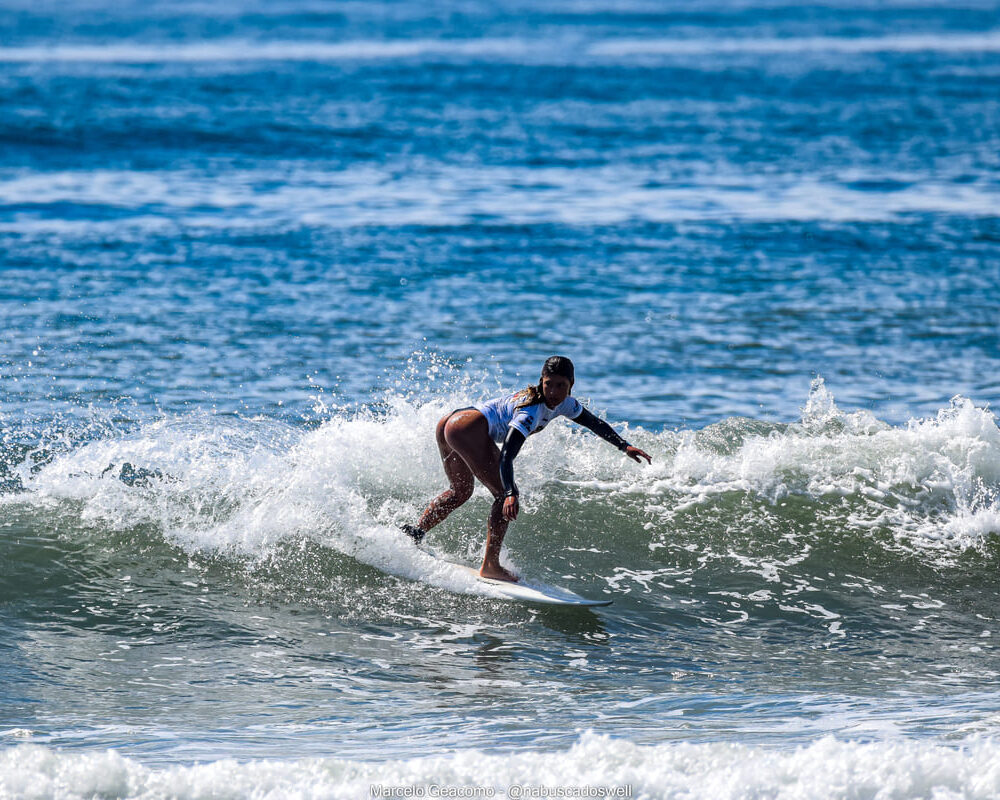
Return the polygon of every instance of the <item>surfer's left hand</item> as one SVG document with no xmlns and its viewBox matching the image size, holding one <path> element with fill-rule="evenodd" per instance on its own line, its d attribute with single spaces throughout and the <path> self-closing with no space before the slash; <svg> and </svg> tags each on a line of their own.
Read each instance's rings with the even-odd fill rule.
<svg viewBox="0 0 1000 800">
<path fill-rule="evenodd" d="M 626 455 L 638 463 L 641 463 L 641 459 L 645 458 L 647 462 L 651 464 L 651 456 L 642 450 L 636 447 L 629 445 L 625 451 Z"/>
</svg>

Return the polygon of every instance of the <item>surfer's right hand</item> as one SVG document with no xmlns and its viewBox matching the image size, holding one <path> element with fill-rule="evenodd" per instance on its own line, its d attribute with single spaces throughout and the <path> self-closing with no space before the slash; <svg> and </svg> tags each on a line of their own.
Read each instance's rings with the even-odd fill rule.
<svg viewBox="0 0 1000 800">
<path fill-rule="evenodd" d="M 515 520 L 519 511 L 519 505 L 517 496 L 510 496 L 505 498 L 502 512 L 503 518 L 509 521 Z"/>
<path fill-rule="evenodd" d="M 629 444 L 625 451 L 626 455 L 638 463 L 641 463 L 641 459 L 646 459 L 647 463 L 651 463 L 651 456 L 642 450 Z"/>
</svg>

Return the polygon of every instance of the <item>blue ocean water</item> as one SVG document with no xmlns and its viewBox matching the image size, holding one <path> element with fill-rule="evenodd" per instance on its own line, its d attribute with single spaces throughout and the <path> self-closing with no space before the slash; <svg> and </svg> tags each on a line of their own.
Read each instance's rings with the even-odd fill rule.
<svg viewBox="0 0 1000 800">
<path fill-rule="evenodd" d="M 0 14 L 0 798 L 374 797 L 385 787 L 494 797 L 593 796 L 603 787 L 651 798 L 983 798 L 1000 796 L 999 658 L 1000 434 L 992 407 L 1000 382 L 1000 5 L 994 2 L 783 3 L 779 0 L 482 2 L 177 2 L 5 0 Z M 524 448 L 516 467 L 525 510 L 507 537 L 505 560 L 527 576 L 614 600 L 608 609 L 572 612 L 505 603 L 409 546 L 399 532 L 444 485 L 432 431 L 445 411 L 535 382 L 542 360 L 557 352 L 577 363 L 576 395 L 654 457 L 642 467 L 570 423 L 556 422 Z M 488 498 L 482 489 L 431 536 L 436 549 L 472 563 L 481 555 Z"/>
</svg>

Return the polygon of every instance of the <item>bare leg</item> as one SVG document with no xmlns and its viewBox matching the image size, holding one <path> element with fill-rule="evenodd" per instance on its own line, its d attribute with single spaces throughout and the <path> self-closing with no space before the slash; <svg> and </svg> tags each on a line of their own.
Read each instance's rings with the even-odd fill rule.
<svg viewBox="0 0 1000 800">
<path fill-rule="evenodd" d="M 474 475 L 462 458 L 446 441 L 444 432 L 447 424 L 452 415 L 447 415 L 439 421 L 436 431 L 436 437 L 444 469 L 449 482 L 449 488 L 433 500 L 424 511 L 418 522 L 418 527 L 426 532 L 440 523 L 453 511 L 466 502 L 473 493 Z"/>
<path fill-rule="evenodd" d="M 503 540 L 509 524 L 502 514 L 502 491 L 499 470 L 499 451 L 489 436 L 488 423 L 484 416 L 474 409 L 465 409 L 448 414 L 440 420 L 436 429 L 436 437 L 444 469 L 449 482 L 449 488 L 429 503 L 418 522 L 419 529 L 426 532 L 444 520 L 449 514 L 467 501 L 473 492 L 475 479 L 479 479 L 495 497 L 489 516 L 486 551 L 480 573 L 484 577 L 500 580 L 516 581 L 517 577 L 501 566 L 499 560 Z"/>
<path fill-rule="evenodd" d="M 502 545 L 509 523 L 502 515 L 503 497 L 501 496 L 493 501 L 488 521 L 488 528 L 486 549 L 483 562 L 480 571 L 481 576 L 499 580 L 516 581 L 518 577 L 500 565 L 499 559 Z"/>
<path fill-rule="evenodd" d="M 499 471 L 499 450 L 490 438 L 487 421 L 480 412 L 473 410 L 454 413 L 446 422 L 442 431 L 445 444 L 461 457 L 465 466 L 495 497 L 488 520 L 487 546 L 480 572 L 481 576 L 499 580 L 516 581 L 517 577 L 501 566 L 499 560 L 502 543 L 509 523 L 502 515 L 502 488 Z"/>
</svg>

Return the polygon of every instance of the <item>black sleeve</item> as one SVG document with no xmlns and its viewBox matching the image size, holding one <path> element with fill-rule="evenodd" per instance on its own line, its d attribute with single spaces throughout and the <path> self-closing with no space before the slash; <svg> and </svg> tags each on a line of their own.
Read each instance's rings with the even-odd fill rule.
<svg viewBox="0 0 1000 800">
<path fill-rule="evenodd" d="M 622 437 L 618 435 L 608 423 L 593 414 L 585 408 L 573 421 L 585 427 L 620 450 L 625 451 L 629 445 Z"/>
<path fill-rule="evenodd" d="M 526 438 L 522 432 L 513 427 L 510 427 L 503 443 L 500 455 L 500 478 L 505 497 L 519 495 L 518 490 L 514 482 L 513 469 L 513 461 L 520 450 Z"/>
</svg>

